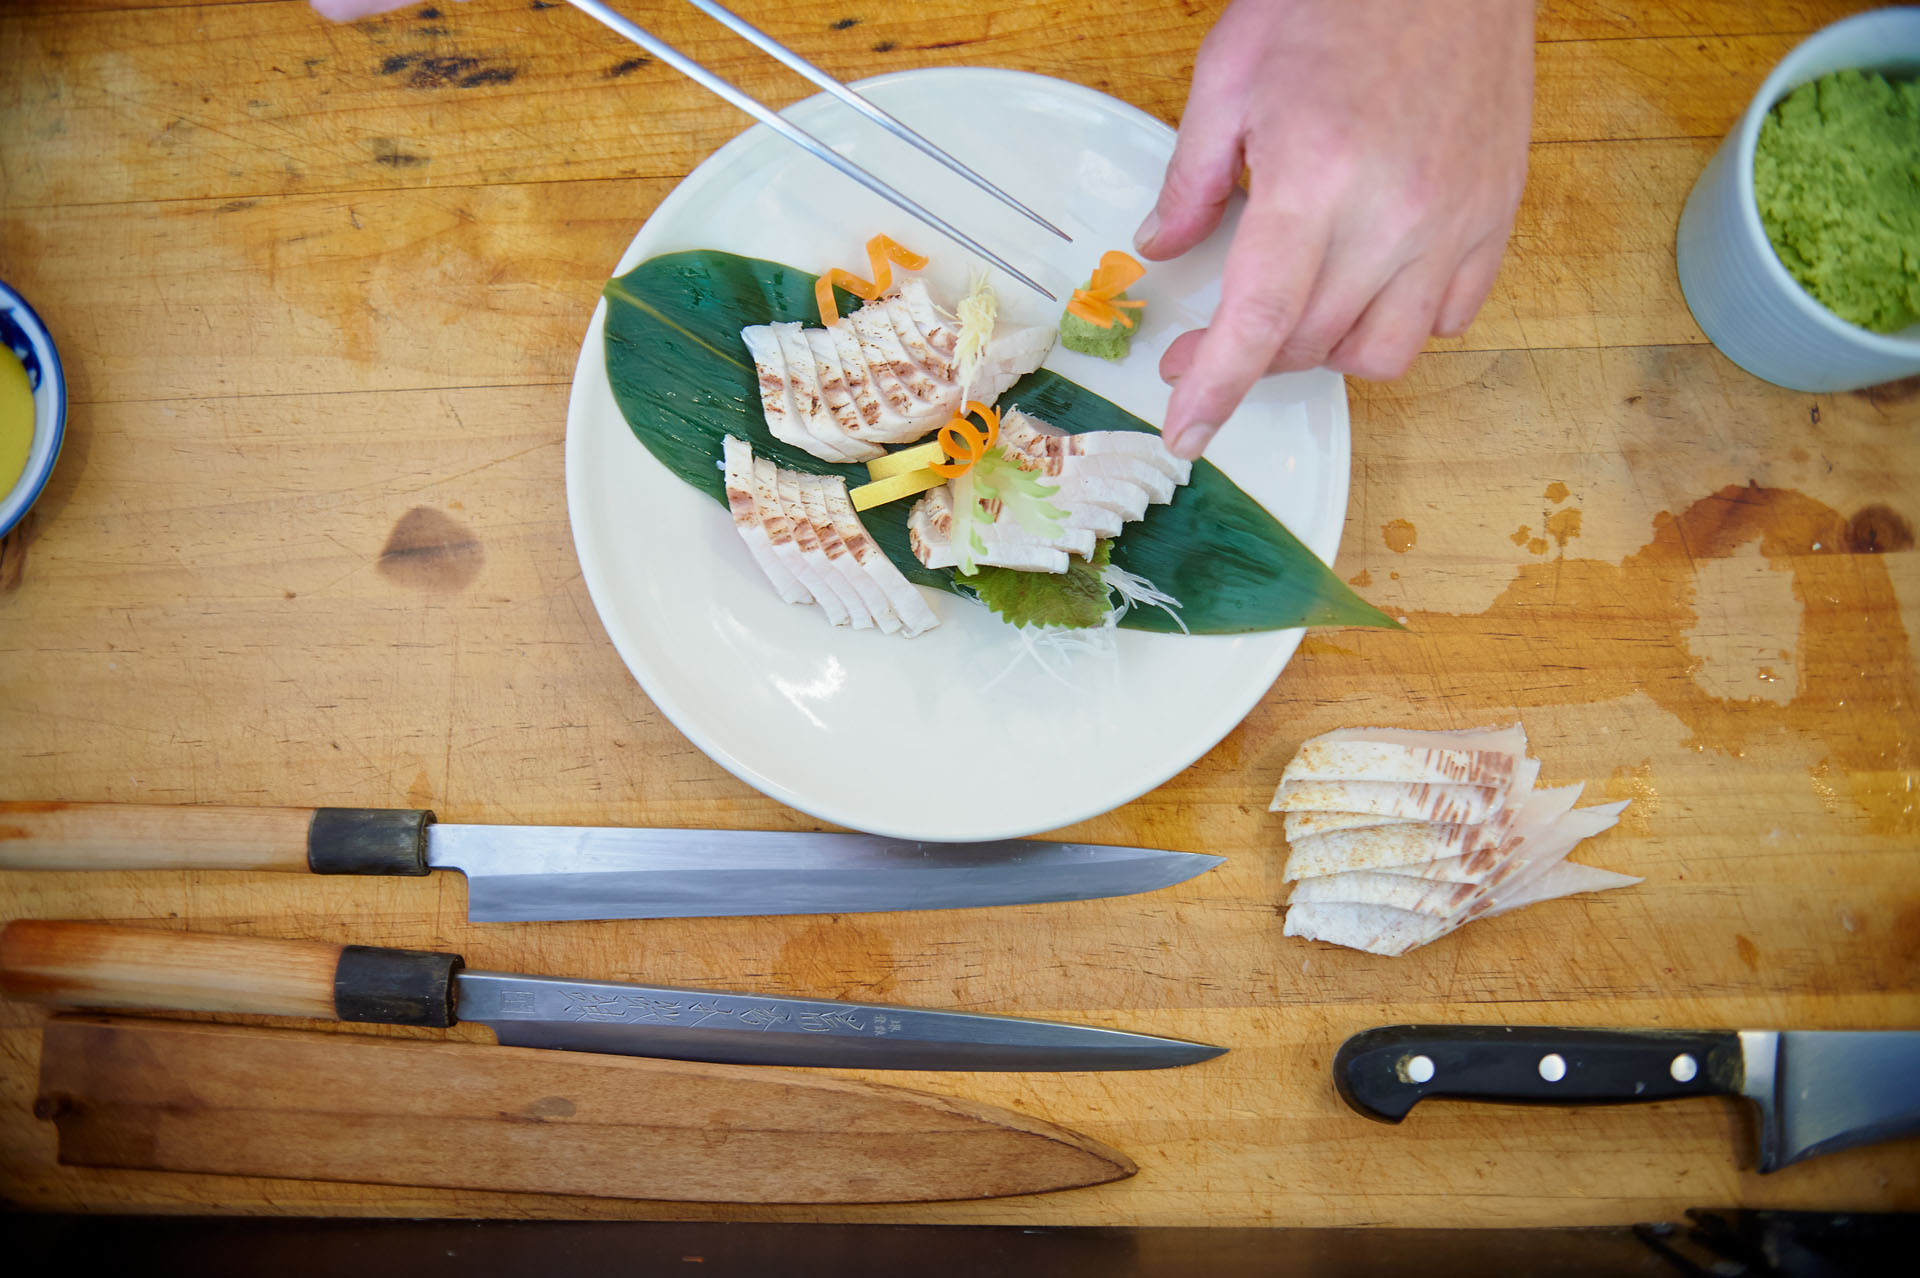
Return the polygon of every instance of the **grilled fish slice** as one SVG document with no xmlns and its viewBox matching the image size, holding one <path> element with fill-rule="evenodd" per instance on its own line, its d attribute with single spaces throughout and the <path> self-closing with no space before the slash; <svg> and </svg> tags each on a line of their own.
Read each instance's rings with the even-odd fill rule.
<svg viewBox="0 0 1920 1278">
<path fill-rule="evenodd" d="M 1286 835 L 1290 842 L 1301 838 L 1343 830 L 1416 822 L 1419 818 L 1382 815 L 1375 813 L 1360 813 L 1309 811 L 1287 811 L 1284 818 Z M 1270 810 L 1280 810 L 1276 804 L 1270 804 Z"/>
<path fill-rule="evenodd" d="M 860 308 L 845 319 L 853 325 L 870 370 L 884 383 L 890 377 L 904 389 L 922 412 L 950 416 L 959 395 L 957 386 L 946 396 L 929 372 L 913 361 L 903 346 L 883 304 L 876 303 Z M 902 410 L 912 416 L 912 409 Z"/>
<path fill-rule="evenodd" d="M 920 592 L 900 571 L 871 538 L 851 504 L 844 481 L 836 477 L 822 477 L 822 489 L 828 513 L 855 563 L 879 589 L 898 618 L 906 637 L 913 637 L 939 624 L 939 619 Z"/>
<path fill-rule="evenodd" d="M 1570 861 L 1563 861 L 1538 877 L 1532 884 L 1512 893 L 1484 912 L 1480 917 L 1491 917 L 1516 908 L 1566 896 L 1602 891 L 1637 885 L 1645 879 Z"/>
<path fill-rule="evenodd" d="M 794 473 L 794 478 L 806 515 L 829 567 L 836 576 L 836 585 L 851 593 L 848 609 L 852 612 L 856 601 L 883 633 L 892 634 L 900 630 L 902 624 L 883 591 L 873 582 L 854 559 L 827 507 L 823 488 L 829 481 L 824 476 Z M 854 625 L 860 626 L 857 613 Z"/>
<path fill-rule="evenodd" d="M 778 470 L 776 488 L 781 504 L 791 523 L 795 542 L 813 576 L 804 579 L 835 625 L 850 624 L 856 629 L 872 628 L 875 624 L 874 618 L 851 585 L 843 581 L 828 558 L 811 521 L 807 516 L 800 490 L 800 477 L 795 471 Z"/>
<path fill-rule="evenodd" d="M 793 401 L 801 422 L 819 446 L 806 450 L 827 460 L 848 462 L 865 461 L 880 455 L 884 451 L 873 443 L 861 441 L 848 434 L 828 405 L 822 371 L 814 355 L 812 344 L 798 323 L 770 324 L 786 366 Z"/>
<path fill-rule="evenodd" d="M 752 557 L 785 601 L 800 604 L 813 603 L 813 595 L 775 551 L 763 513 L 757 505 L 754 494 L 753 458 L 750 446 L 735 437 L 728 436 L 723 439 L 723 460 L 725 492 L 737 531 L 745 542 Z"/>
<path fill-rule="evenodd" d="M 920 562 L 931 568 L 955 567 L 959 561 L 951 542 L 953 501 L 950 487 L 943 485 L 932 490 L 912 507 L 907 520 L 911 548 Z M 1064 573 L 1069 567 L 1067 551 L 1029 541 L 990 541 L 983 535 L 981 540 L 986 549 L 973 555 L 975 563 L 1028 571 Z"/>
<path fill-rule="evenodd" d="M 1512 825 L 1513 811 L 1504 809 L 1489 820 L 1475 825 L 1407 821 L 1335 831 L 1289 839 L 1291 851 L 1284 875 L 1290 880 L 1355 871 L 1375 871 L 1443 864 L 1463 864 L 1486 859 L 1504 841 Z M 1451 876 L 1435 874 L 1424 877 L 1447 878 Z"/>
<path fill-rule="evenodd" d="M 1497 805 L 1504 792 L 1483 786 L 1367 781 L 1304 781 L 1283 781 L 1272 805 L 1276 810 L 1327 811 L 1370 813 L 1443 823 L 1476 824 L 1484 820 Z"/>
</svg>

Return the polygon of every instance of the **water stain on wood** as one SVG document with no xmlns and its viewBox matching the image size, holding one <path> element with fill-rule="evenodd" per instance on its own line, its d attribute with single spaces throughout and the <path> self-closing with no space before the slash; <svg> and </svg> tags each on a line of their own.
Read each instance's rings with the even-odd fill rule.
<svg viewBox="0 0 1920 1278">
<path fill-rule="evenodd" d="M 412 508 L 396 522 L 377 560 L 377 568 L 383 577 L 410 588 L 440 592 L 458 591 L 474 583 L 484 564 L 484 550 L 479 540 L 462 524 L 439 510 L 424 506 Z"/>
<path fill-rule="evenodd" d="M 1547 499 L 1557 504 L 1565 501 L 1570 495 L 1570 490 L 1566 484 L 1560 481 L 1553 481 L 1547 487 L 1544 494 Z"/>
<path fill-rule="evenodd" d="M 1636 765 L 1622 765 L 1614 769 L 1604 786 L 1605 797 L 1610 801 L 1626 799 L 1631 801 L 1619 819 L 1618 826 L 1625 834 L 1638 838 L 1650 837 L 1654 832 L 1654 824 L 1664 806 L 1662 797 L 1654 782 L 1652 759 L 1645 759 Z"/>
<path fill-rule="evenodd" d="M 1397 518 L 1384 525 L 1382 529 L 1383 538 L 1388 548 L 1394 552 L 1402 554 L 1406 553 L 1417 543 L 1417 530 L 1412 522 L 1403 518 Z"/>
<path fill-rule="evenodd" d="M 1346 580 L 1349 585 L 1363 588 L 1371 585 L 1373 580 L 1369 570 L 1364 569 Z"/>
<path fill-rule="evenodd" d="M 1513 677 L 1448 684 L 1449 701 L 1462 709 L 1501 711 L 1617 700 L 1642 693 L 1688 729 L 1688 746 L 1733 756 L 1792 737 L 1816 743 L 1828 769 L 1814 778 L 1835 800 L 1850 799 L 1872 833 L 1920 837 L 1920 819 L 1905 781 L 1920 770 L 1920 687 L 1900 606 L 1883 556 L 1845 553 L 1847 518 L 1797 490 L 1749 485 L 1724 486 L 1675 514 L 1660 512 L 1647 545 L 1617 564 L 1574 556 L 1520 565 L 1513 581 L 1479 613 L 1415 612 L 1408 616 L 1413 635 L 1356 633 L 1351 673 L 1324 657 L 1316 666 L 1317 678 L 1367 687 L 1386 644 L 1399 646 L 1392 660 L 1438 671 L 1500 669 Z M 1699 561 L 1726 559 L 1750 543 L 1784 577 L 1802 612 L 1793 654 L 1799 682 L 1791 701 L 1718 696 L 1700 683 L 1702 659 L 1688 643 L 1700 617 Z M 1408 643 L 1423 645 L 1417 658 L 1403 651 Z"/>
<path fill-rule="evenodd" d="M 1873 504 L 1860 509 L 1848 522 L 1846 546 L 1855 553 L 1876 553 L 1909 550 L 1914 544 L 1913 528 L 1908 520 L 1884 504 Z"/>
<path fill-rule="evenodd" d="M 1569 540 L 1580 536 L 1582 513 L 1577 507 L 1554 512 L 1547 520 L 1545 530 L 1563 552 Z"/>
<path fill-rule="evenodd" d="M 1735 942 L 1737 956 L 1745 967 L 1750 971 L 1757 971 L 1759 951 L 1755 943 L 1747 936 L 1743 934 L 1736 934 Z"/>
<path fill-rule="evenodd" d="M 1518 547 L 1525 547 L 1529 542 L 1531 531 L 1530 526 L 1523 524 L 1513 533 L 1509 535 L 1509 539 Z"/>
</svg>

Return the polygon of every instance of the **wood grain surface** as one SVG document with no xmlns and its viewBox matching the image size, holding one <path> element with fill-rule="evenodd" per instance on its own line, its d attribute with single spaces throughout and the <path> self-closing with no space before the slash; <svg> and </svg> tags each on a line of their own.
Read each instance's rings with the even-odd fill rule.
<svg viewBox="0 0 1920 1278">
<path fill-rule="evenodd" d="M 1338 568 L 1409 632 L 1316 631 L 1249 718 L 1189 771 L 1069 836 L 1225 854 L 1221 869 L 1149 897 L 947 914 L 469 926 L 458 876 L 395 880 L 193 871 L 0 874 L 0 915 L 140 922 L 250 935 L 461 951 L 476 966 L 1057 1017 L 1220 1042 L 1234 1050 L 1202 1066 L 1136 1075 L 891 1075 L 886 1080 L 1055 1121 L 1132 1155 L 1134 1179 L 1062 1194 L 961 1204 L 871 1207 L 724 1206 L 62 1167 L 33 1105 L 43 1012 L 0 1005 L 0 1197 L 42 1209 L 1177 1225 L 1566 1225 L 1672 1218 L 1689 1206 L 1920 1209 L 1920 1146 L 1856 1150 L 1756 1176 L 1748 1115 L 1717 1101 L 1589 1111 L 1425 1105 L 1397 1129 L 1363 1121 L 1337 1101 L 1327 1067 L 1343 1036 L 1378 1023 L 1427 1021 L 1796 1028 L 1920 1028 L 1920 683 L 1915 672 L 1920 381 L 1838 396 L 1789 393 L 1746 376 L 1707 344 L 1680 297 L 1671 252 L 1679 208 L 1698 171 L 1778 57 L 1853 3 L 1544 3 L 1531 177 L 1512 248 L 1481 318 L 1392 384 L 1352 383 L 1354 486 Z M 66 452 L 47 492 L 0 561 L 0 799 L 433 807 L 444 820 L 812 828 L 706 759 L 650 705 L 607 642 L 579 576 L 563 503 L 563 418 L 574 359 L 599 287 L 643 218 L 742 118 L 563 7 L 482 0 L 333 28 L 293 1 L 24 0 L 0 18 L 0 275 L 34 301 L 59 341 L 75 394 Z M 1344 724 L 1468 727 L 1522 719 L 1550 783 L 1635 802 L 1584 859 L 1647 878 L 1642 888 L 1530 907 L 1391 961 L 1281 937 L 1280 824 L 1264 807 L 1281 767 L 1304 737 Z M 945 63 L 1017 66 L 1098 87 L 1173 122 L 1214 3 L 1096 3 L 738 3 L 743 13 L 840 77 Z M 806 86 L 676 4 L 627 5 L 652 30 L 776 106 Z M 397 1037 L 485 1041 L 484 1030 L 390 1032 Z"/>
<path fill-rule="evenodd" d="M 57 1125 L 62 1162 L 93 1167 L 264 1174 L 333 1181 L 571 1192 L 605 1197 L 730 1202 L 905 1202 L 983 1198 L 1054 1191 L 1123 1179 L 1135 1170 L 1125 1155 L 1052 1124 L 983 1104 L 807 1072 L 445 1043 L 406 1043 L 360 1036 L 115 1018 L 59 1017 L 46 1027 L 36 1111 Z"/>
</svg>

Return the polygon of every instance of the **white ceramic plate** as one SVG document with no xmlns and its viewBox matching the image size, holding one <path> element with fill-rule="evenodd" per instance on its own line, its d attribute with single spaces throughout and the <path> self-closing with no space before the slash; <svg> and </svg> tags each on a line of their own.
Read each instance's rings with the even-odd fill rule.
<svg viewBox="0 0 1920 1278">
<path fill-rule="evenodd" d="M 1000 839 L 1054 829 L 1117 807 L 1176 775 L 1224 737 L 1260 699 L 1296 648 L 1301 631 L 1190 638 L 1121 631 L 1112 657 L 1082 657 L 1060 675 L 1027 660 L 1009 669 L 1014 632 L 976 604 L 928 590 L 943 625 L 914 640 L 831 627 L 817 607 L 783 604 L 748 555 L 723 507 L 671 475 L 633 436 L 610 393 L 603 359 L 604 302 L 590 323 L 573 383 L 567 433 L 567 492 L 575 542 L 591 597 L 616 648 L 654 703 L 713 760 L 769 795 L 824 820 L 876 833 L 932 841 Z M 841 152 L 924 201 L 1065 298 L 1108 248 L 1125 248 L 1156 193 L 1174 141 L 1171 129 L 1126 104 L 1078 85 L 1006 70 L 947 68 L 892 74 L 860 83 L 868 96 L 1069 231 L 1072 245 L 1053 238 L 835 102 L 811 97 L 785 114 Z M 957 301 L 971 264 L 965 253 L 759 125 L 719 149 L 664 201 L 628 247 L 616 274 L 662 252 L 711 247 L 817 270 L 836 264 L 864 273 L 863 241 L 881 231 L 934 259 L 925 274 L 936 297 Z M 1330 562 L 1344 521 L 1349 469 L 1348 406 L 1339 376 L 1321 371 L 1264 381 L 1217 439 L 1208 456 Z M 1149 421 L 1160 421 L 1168 398 L 1156 362 L 1174 335 L 1203 324 L 1215 305 L 1228 228 L 1179 262 L 1155 265 L 1133 295 L 1148 301 L 1142 333 L 1119 365 L 1056 349 L 1046 364 Z M 1003 323 L 1056 322 L 1060 307 L 997 275 Z"/>
</svg>

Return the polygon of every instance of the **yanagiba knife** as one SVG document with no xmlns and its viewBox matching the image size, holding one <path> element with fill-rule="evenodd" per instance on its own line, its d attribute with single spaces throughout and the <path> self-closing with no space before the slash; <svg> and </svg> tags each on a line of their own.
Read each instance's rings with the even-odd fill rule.
<svg viewBox="0 0 1920 1278">
<path fill-rule="evenodd" d="M 1398 1124 L 1422 1097 L 1522 1103 L 1583 1104 L 1668 1100 L 1705 1095 L 1743 1095 L 1759 1108 L 1758 1170 L 1765 1173 L 1816 1155 L 1920 1133 L 1920 1031 L 1699 1031 L 1418 1025 L 1375 1028 L 1353 1036 L 1338 1051 L 1333 1064 L 1336 1088 L 1351 1107 L 1371 1119 Z"/>
<path fill-rule="evenodd" d="M 484 1023 L 507 1045 L 735 1064 L 964 1071 L 1078 1071 L 1151 1069 L 1195 1063 L 1221 1055 L 1223 1047 L 1112 1030 L 993 1015 L 467 970 L 457 954 L 188 933 L 90 923 L 17 920 L 0 932 L 0 995 L 68 1008 L 202 1010 L 444 1027 L 460 1021 Z"/>
<path fill-rule="evenodd" d="M 969 844 L 918 843 L 856 833 L 439 824 L 430 811 L 0 802 L 0 869 L 80 870 L 221 869 L 415 876 L 446 868 L 464 872 L 469 884 L 469 917 L 476 921 L 531 921 L 928 910 L 1065 901 L 1134 894 L 1171 886 L 1222 863 L 1221 857 L 1128 847 L 1019 840 Z"/>
</svg>

